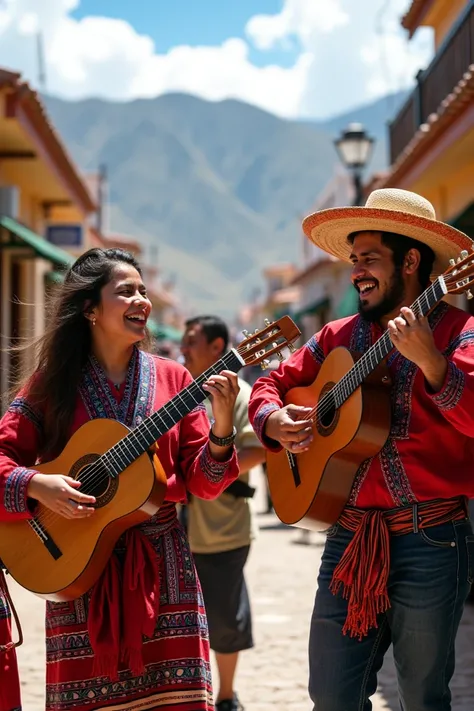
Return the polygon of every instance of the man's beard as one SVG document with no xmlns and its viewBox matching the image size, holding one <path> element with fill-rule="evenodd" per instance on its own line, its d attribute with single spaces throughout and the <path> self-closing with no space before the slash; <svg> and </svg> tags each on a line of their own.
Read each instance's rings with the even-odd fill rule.
<svg viewBox="0 0 474 711">
<path fill-rule="evenodd" d="M 359 297 L 358 311 L 362 318 L 369 323 L 374 323 L 378 322 L 385 316 L 389 314 L 402 304 L 405 298 L 405 287 L 402 276 L 402 270 L 401 266 L 395 266 L 389 285 L 388 290 L 380 302 L 372 307 L 368 306 L 364 306 Z"/>
</svg>

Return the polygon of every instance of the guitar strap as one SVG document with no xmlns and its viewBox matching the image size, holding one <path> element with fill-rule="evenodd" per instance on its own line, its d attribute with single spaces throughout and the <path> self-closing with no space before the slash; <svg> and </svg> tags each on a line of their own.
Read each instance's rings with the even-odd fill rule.
<svg viewBox="0 0 474 711">
<path fill-rule="evenodd" d="M 15 607 L 10 594 L 3 570 L 3 568 L 0 568 L 0 588 L 5 598 L 7 604 L 11 612 L 18 634 L 18 638 L 17 642 L 11 641 L 4 644 L 0 644 L 0 654 L 9 652 L 13 649 L 22 645 L 23 643 L 23 634 L 21 625 L 18 614 Z"/>
</svg>

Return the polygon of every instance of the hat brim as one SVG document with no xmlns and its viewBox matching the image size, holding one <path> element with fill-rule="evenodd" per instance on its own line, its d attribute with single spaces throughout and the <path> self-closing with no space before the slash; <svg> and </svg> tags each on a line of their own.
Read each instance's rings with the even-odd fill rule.
<svg viewBox="0 0 474 711">
<path fill-rule="evenodd" d="M 417 240 L 431 247 L 435 255 L 435 259 L 431 276 L 435 278 L 444 272 L 449 264 L 449 259 L 458 257 L 461 250 L 471 250 L 474 242 L 463 233 L 451 226 L 442 222 L 404 212 L 379 208 L 355 207 L 330 208 L 310 215 L 304 219 L 302 225 L 305 235 L 322 250 L 344 261 L 350 262 L 352 247 L 347 238 L 352 232 L 367 231 L 383 231 L 397 233 Z"/>
</svg>

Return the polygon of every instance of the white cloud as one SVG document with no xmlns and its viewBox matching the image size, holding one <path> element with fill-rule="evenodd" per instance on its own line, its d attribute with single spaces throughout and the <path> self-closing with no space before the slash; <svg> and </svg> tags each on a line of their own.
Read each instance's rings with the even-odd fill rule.
<svg viewBox="0 0 474 711">
<path fill-rule="evenodd" d="M 331 0 L 327 1 L 317 0 L 286 0 L 280 13 L 273 15 L 257 15 L 251 18 L 247 24 L 246 30 L 257 48 L 265 50 L 273 47 L 286 39 L 291 35 L 299 38 L 303 45 L 311 45 L 313 35 L 315 31 L 322 34 L 329 34 L 339 26 L 348 24 L 350 18 L 348 13 L 344 11 L 339 0 Z"/>
<path fill-rule="evenodd" d="M 356 0 L 285 0 L 281 12 L 275 15 L 257 15 L 248 22 L 246 30 L 250 40 L 260 49 L 269 49 L 293 39 L 310 58 L 302 101 L 299 108 L 300 114 L 312 116 L 330 115 L 377 97 L 410 86 L 418 69 L 426 65 L 432 52 L 431 31 L 423 31 L 410 43 L 400 25 L 400 20 L 411 0 Z"/>
<path fill-rule="evenodd" d="M 281 12 L 271 15 L 254 15 L 245 28 L 247 40 L 231 37 L 218 46 L 176 46 L 164 54 L 158 54 L 151 38 L 140 34 L 126 21 L 92 16 L 77 21 L 69 15 L 81 0 L 4 0 L 0 6 L 0 65 L 21 71 L 35 85 L 37 73 L 36 31 L 42 29 L 49 91 L 67 98 L 94 96 L 122 100 L 156 95 L 171 91 L 189 92 L 208 99 L 238 98 L 280 115 L 289 117 L 330 115 L 374 97 L 409 85 L 418 69 L 426 63 L 431 47 L 427 41 L 408 44 L 399 26 L 399 19 L 410 0 L 396 0 L 388 4 L 385 0 L 289 0 L 282 0 Z M 275 65 L 257 66 L 251 62 L 250 47 L 262 51 L 278 48 L 283 52 L 290 46 L 298 49 L 298 56 L 290 68 Z"/>
</svg>

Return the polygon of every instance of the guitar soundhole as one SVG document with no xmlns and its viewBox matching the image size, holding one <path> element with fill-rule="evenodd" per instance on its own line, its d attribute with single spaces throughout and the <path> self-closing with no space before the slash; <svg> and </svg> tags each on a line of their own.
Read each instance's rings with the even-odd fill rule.
<svg viewBox="0 0 474 711">
<path fill-rule="evenodd" d="M 69 474 L 73 478 L 80 481 L 82 485 L 80 491 L 86 494 L 91 495 L 96 497 L 96 501 L 95 508 L 100 508 L 108 504 L 113 498 L 118 488 L 118 478 L 111 477 L 102 462 L 99 462 L 100 454 L 88 454 L 76 461 Z"/>
<path fill-rule="evenodd" d="M 334 420 L 335 414 L 335 409 L 336 408 L 332 407 L 326 411 L 320 419 L 320 423 L 322 427 L 327 429 L 327 428 L 331 426 Z"/>
<path fill-rule="evenodd" d="M 321 391 L 318 404 L 317 413 L 317 429 L 319 434 L 323 436 L 329 436 L 336 428 L 339 418 L 339 411 L 336 407 L 335 403 L 330 397 L 326 398 L 327 394 L 333 387 L 335 383 L 328 382 Z M 323 399 L 325 399 L 325 403 L 324 407 L 321 407 Z"/>
</svg>

